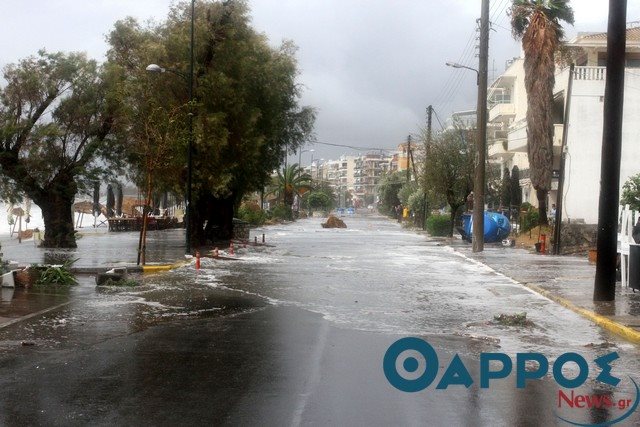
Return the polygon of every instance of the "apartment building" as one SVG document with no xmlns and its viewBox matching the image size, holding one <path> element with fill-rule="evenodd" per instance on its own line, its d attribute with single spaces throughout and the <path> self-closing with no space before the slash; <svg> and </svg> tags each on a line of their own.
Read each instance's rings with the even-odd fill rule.
<svg viewBox="0 0 640 427">
<path fill-rule="evenodd" d="M 553 149 L 554 155 L 552 188 L 548 196 L 547 205 L 556 204 L 563 137 L 563 132 L 567 126 L 565 182 L 563 198 L 563 218 L 573 221 L 582 221 L 592 224 L 597 223 L 603 122 L 603 107 L 606 71 L 607 33 L 581 33 L 566 44 L 574 52 L 575 66 L 572 75 L 568 66 L 557 70 L 554 92 L 554 109 L 552 113 L 554 124 Z M 488 141 L 488 150 L 490 161 L 500 164 L 501 169 L 519 167 L 523 200 L 537 206 L 538 202 L 529 178 L 529 165 L 527 157 L 527 96 L 524 86 L 524 59 L 518 58 L 510 62 L 506 70 L 489 88 Z M 637 142 L 640 138 L 640 77 L 640 27 L 632 27 L 627 30 L 627 61 L 623 121 L 621 175 L 620 188 L 630 176 L 640 173 L 640 146 Z M 572 81 L 571 94 L 568 87 L 570 77 Z M 565 114 L 569 113 L 565 124 Z"/>
</svg>

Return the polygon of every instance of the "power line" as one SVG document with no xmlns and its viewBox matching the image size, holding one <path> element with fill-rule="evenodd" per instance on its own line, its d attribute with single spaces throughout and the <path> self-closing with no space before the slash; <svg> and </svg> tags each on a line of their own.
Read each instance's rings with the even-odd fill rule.
<svg viewBox="0 0 640 427">
<path fill-rule="evenodd" d="M 445 129 L 438 115 L 436 110 L 432 108 L 432 112 L 433 111 L 440 126 L 441 130 L 443 130 Z"/>
<path fill-rule="evenodd" d="M 396 149 L 377 148 L 365 147 L 359 147 L 342 144 L 329 143 L 325 142 L 319 142 L 317 141 L 313 144 L 325 145 L 329 146 L 345 148 L 349 148 L 358 151 L 377 151 L 394 152 L 398 150 Z"/>
<path fill-rule="evenodd" d="M 444 106 L 451 104 L 460 89 L 464 70 L 456 69 L 445 85 L 440 95 L 436 98 L 436 102 L 434 104 L 444 108 Z M 501 16 L 500 23 L 506 15 L 502 14 L 509 5 L 509 0 L 502 0 L 498 3 L 493 3 L 492 11 L 490 20 L 494 20 L 497 16 Z M 472 65 L 470 60 L 476 56 L 471 54 L 476 49 L 469 50 L 467 49 L 469 45 L 465 48 L 458 63 L 468 66 Z M 474 30 L 471 36 L 472 40 L 477 30 Z"/>
</svg>

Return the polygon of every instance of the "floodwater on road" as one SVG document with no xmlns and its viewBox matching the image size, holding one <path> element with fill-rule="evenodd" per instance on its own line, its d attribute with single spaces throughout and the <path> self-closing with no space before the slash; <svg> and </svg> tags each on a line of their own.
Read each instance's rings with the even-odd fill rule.
<svg viewBox="0 0 640 427">
<path fill-rule="evenodd" d="M 203 259 L 201 271 L 196 273 L 192 268 L 178 270 L 174 275 L 191 279 L 201 286 L 229 289 L 249 295 L 258 296 L 271 304 L 293 305 L 318 313 L 339 326 L 367 331 L 411 335 L 450 334 L 475 337 L 507 352 L 536 351 L 554 356 L 571 348 L 606 344 L 612 337 L 574 313 L 477 263 L 472 262 L 449 247 L 403 229 L 398 224 L 379 217 L 346 217 L 348 229 L 322 229 L 319 219 L 307 219 L 291 224 L 256 230 L 256 234 L 265 233 L 270 247 L 237 248 L 238 262 Z M 494 315 L 524 313 L 535 325 L 527 328 L 515 328 L 501 325 L 494 321 Z M 158 286 L 167 286 L 174 281 L 170 275 L 158 277 Z"/>
<path fill-rule="evenodd" d="M 584 319 L 446 246 L 375 215 L 345 217 L 348 229 L 322 229 L 318 218 L 253 230 L 254 235 L 266 234 L 267 246 L 236 247 L 236 262 L 203 258 L 200 271 L 192 264 L 167 273 L 145 276 L 143 285 L 133 288 L 95 288 L 88 279 L 75 289 L 66 306 L 0 330 L 0 354 L 5 362 L 0 369 L 0 394 L 18 396 L 30 390 L 11 373 L 16 371 L 38 385 L 44 416 L 33 418 L 16 404 L 6 403 L 4 408 L 26 423 L 46 423 L 52 420 L 134 423 L 142 419 L 160 424 L 204 419 L 214 423 L 280 425 L 322 424 L 545 425 L 558 423 L 555 412 L 577 422 L 602 422 L 614 418 L 621 411 L 558 407 L 558 389 L 550 375 L 517 391 L 512 376 L 488 390 L 477 389 L 478 359 L 482 352 L 504 352 L 514 360 L 516 353 L 538 352 L 553 360 L 566 351 L 581 354 L 593 369 L 586 384 L 575 391 L 582 395 L 633 396 L 633 385 L 627 378 L 639 372 L 638 348 L 619 340 Z M 439 377 L 457 352 L 477 382 L 472 387 L 452 386 L 453 390 L 404 393 L 390 387 L 382 372 L 382 360 L 388 345 L 405 336 L 422 337 L 435 347 L 441 362 Z M 625 380 L 616 389 L 595 382 L 595 357 L 613 351 L 620 353 L 613 372 Z M 532 326 L 505 326 L 493 320 L 497 315 L 525 313 Z M 176 250 L 175 231 L 151 237 L 159 252 Z M 577 366 L 569 362 L 563 369 L 568 378 L 577 375 Z M 102 395 L 101 405 L 96 406 L 94 392 Z M 34 343 L 34 347 L 19 347 L 23 341 Z M 185 397 L 171 394 L 179 388 Z M 49 385 L 63 382 L 59 389 Z"/>
</svg>

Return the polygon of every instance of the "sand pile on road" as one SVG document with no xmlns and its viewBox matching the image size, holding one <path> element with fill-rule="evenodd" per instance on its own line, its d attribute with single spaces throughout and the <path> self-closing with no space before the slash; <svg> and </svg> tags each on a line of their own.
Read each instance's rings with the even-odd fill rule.
<svg viewBox="0 0 640 427">
<path fill-rule="evenodd" d="M 347 228 L 346 224 L 340 219 L 332 215 L 327 219 L 327 222 L 321 224 L 323 228 Z"/>
</svg>

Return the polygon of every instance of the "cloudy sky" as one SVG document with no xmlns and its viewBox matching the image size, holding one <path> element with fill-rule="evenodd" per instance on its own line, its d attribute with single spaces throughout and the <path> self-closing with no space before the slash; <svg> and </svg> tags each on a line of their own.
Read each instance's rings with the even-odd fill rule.
<svg viewBox="0 0 640 427">
<path fill-rule="evenodd" d="M 475 108 L 475 73 L 446 67 L 445 62 L 451 60 L 477 68 L 475 31 L 481 0 L 249 0 L 254 26 L 277 45 L 284 39 L 293 40 L 299 47 L 300 82 L 306 87 L 301 103 L 318 108 L 316 134 L 318 143 L 313 146 L 315 158 L 335 158 L 342 154 L 355 154 L 373 148 L 393 148 L 425 124 L 425 108 L 431 103 L 442 122 L 454 111 Z M 0 65 L 10 63 L 44 48 L 50 50 L 85 51 L 92 57 L 103 60 L 107 48 L 105 38 L 115 21 L 131 15 L 142 21 L 149 19 L 162 20 L 166 15 L 172 0 L 30 0 L 28 1 L 3 1 L 3 22 L 0 28 Z M 491 0 L 491 7 L 490 78 L 498 76 L 504 69 L 505 61 L 520 54 L 520 45 L 511 38 L 506 10 L 511 0 Z M 607 0 L 573 0 L 576 26 L 566 30 L 569 37 L 579 31 L 606 31 Z M 629 2 L 628 21 L 640 19 L 640 2 Z M 323 143 L 363 147 L 359 150 L 331 147 Z M 303 163 L 309 163 L 311 153 L 304 153 Z"/>
</svg>

